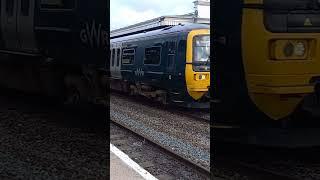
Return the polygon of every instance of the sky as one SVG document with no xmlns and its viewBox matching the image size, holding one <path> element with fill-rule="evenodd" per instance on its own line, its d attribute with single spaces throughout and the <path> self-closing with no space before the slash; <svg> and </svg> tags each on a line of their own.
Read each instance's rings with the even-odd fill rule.
<svg viewBox="0 0 320 180">
<path fill-rule="evenodd" d="M 123 27 L 148 20 L 158 17 L 166 15 L 180 15 L 194 12 L 194 3 L 193 5 L 194 0 L 110 0 L 110 26 L 111 30 L 117 29 Z"/>
</svg>

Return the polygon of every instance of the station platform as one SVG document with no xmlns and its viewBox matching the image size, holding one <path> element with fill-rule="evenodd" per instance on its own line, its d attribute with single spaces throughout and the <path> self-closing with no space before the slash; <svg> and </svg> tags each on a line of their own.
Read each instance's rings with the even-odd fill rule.
<svg viewBox="0 0 320 180">
<path fill-rule="evenodd" d="M 110 144 L 110 180 L 145 180 L 143 179 L 151 180 L 155 180 L 157 179 L 132 160 L 132 159 L 120 150 L 114 146 L 115 145 Z"/>
</svg>

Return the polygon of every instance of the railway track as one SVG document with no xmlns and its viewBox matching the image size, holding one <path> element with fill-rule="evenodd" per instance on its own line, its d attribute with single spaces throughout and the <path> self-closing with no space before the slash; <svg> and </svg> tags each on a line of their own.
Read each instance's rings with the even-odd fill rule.
<svg viewBox="0 0 320 180">
<path fill-rule="evenodd" d="M 205 122 L 211 123 L 210 122 L 210 113 L 208 109 L 208 111 L 198 110 L 186 110 L 181 109 L 177 108 L 179 109 L 168 109 L 169 112 L 179 114 L 183 116 L 186 116 L 198 121 Z"/>
<path fill-rule="evenodd" d="M 120 122 L 111 119 L 112 123 L 116 124 L 118 126 L 127 130 L 137 136 L 149 142 L 154 145 L 160 149 L 164 151 L 175 159 L 180 161 L 182 162 L 193 169 L 194 169 L 202 174 L 208 179 L 210 178 L 210 169 L 209 167 L 205 167 L 184 157 L 184 156 L 165 146 L 157 142 L 146 136 L 145 136 L 141 133 L 137 132 L 128 126 L 127 126 L 123 123 L 118 123 Z"/>
<path fill-rule="evenodd" d="M 142 101 L 144 105 L 162 110 L 164 110 L 173 114 L 177 114 L 186 117 L 190 118 L 199 122 L 210 123 L 210 109 L 194 109 L 192 110 L 179 107 L 175 106 L 165 106 L 165 107 L 157 102 L 152 101 L 147 99 L 143 97 L 135 97 L 124 94 L 120 92 L 114 91 L 112 91 L 111 94 L 112 95 L 118 96 L 124 98 L 129 99 L 136 102 L 140 101 L 141 102 Z M 239 126 L 235 125 L 230 125 L 223 123 L 215 123 L 210 126 L 213 128 L 219 128 L 226 129 L 239 128 Z"/>
</svg>

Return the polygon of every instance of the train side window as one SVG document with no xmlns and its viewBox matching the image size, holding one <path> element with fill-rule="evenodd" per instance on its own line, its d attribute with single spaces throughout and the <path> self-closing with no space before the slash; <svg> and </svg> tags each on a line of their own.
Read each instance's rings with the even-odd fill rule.
<svg viewBox="0 0 320 180">
<path fill-rule="evenodd" d="M 75 6 L 75 1 L 77 0 L 41 0 L 41 8 L 54 8 L 69 9 L 73 9 Z"/>
<path fill-rule="evenodd" d="M 146 47 L 145 52 L 144 64 L 151 65 L 156 65 L 160 64 L 161 54 L 161 47 L 157 46 L 153 47 L 147 48 Z"/>
<path fill-rule="evenodd" d="M 123 49 L 122 54 L 122 64 L 132 64 L 134 63 L 135 55 L 135 49 L 131 48 L 132 49 Z"/>
<path fill-rule="evenodd" d="M 6 0 L 6 11 L 8 16 L 13 16 L 14 1 L 12 0 Z"/>
<path fill-rule="evenodd" d="M 115 49 L 113 49 L 112 52 L 112 68 L 114 66 L 115 56 Z"/>
<path fill-rule="evenodd" d="M 117 49 L 117 66 L 119 66 L 120 58 L 120 49 Z"/>
<path fill-rule="evenodd" d="M 23 16 L 28 16 L 29 14 L 29 4 L 30 4 L 29 0 L 22 0 L 21 3 L 22 3 L 21 6 L 21 12 Z"/>
</svg>

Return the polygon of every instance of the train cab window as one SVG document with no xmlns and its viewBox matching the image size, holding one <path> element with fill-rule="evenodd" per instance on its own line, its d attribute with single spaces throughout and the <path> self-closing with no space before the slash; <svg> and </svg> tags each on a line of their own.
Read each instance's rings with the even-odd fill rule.
<svg viewBox="0 0 320 180">
<path fill-rule="evenodd" d="M 135 49 L 131 48 L 132 49 L 123 49 L 122 54 L 122 64 L 132 64 L 134 63 L 135 53 Z"/>
<path fill-rule="evenodd" d="M 120 60 L 120 49 L 117 49 L 117 66 L 119 66 Z"/>
<path fill-rule="evenodd" d="M 145 55 L 144 64 L 151 65 L 156 65 L 160 64 L 161 54 L 161 47 L 149 47 L 151 48 L 146 48 L 145 51 Z"/>
<path fill-rule="evenodd" d="M 210 71 L 210 36 L 208 35 L 198 35 L 194 37 L 193 48 L 193 61 L 192 59 L 193 69 L 195 71 Z"/>
<path fill-rule="evenodd" d="M 112 68 L 114 66 L 115 56 L 115 49 L 113 49 L 112 52 Z"/>
<path fill-rule="evenodd" d="M 29 4 L 30 4 L 29 0 L 24 0 L 20 2 L 22 3 L 21 6 L 21 14 L 24 16 L 28 16 L 29 14 Z"/>
<path fill-rule="evenodd" d="M 6 11 L 8 16 L 13 16 L 14 1 L 12 0 L 6 0 Z"/>
</svg>

